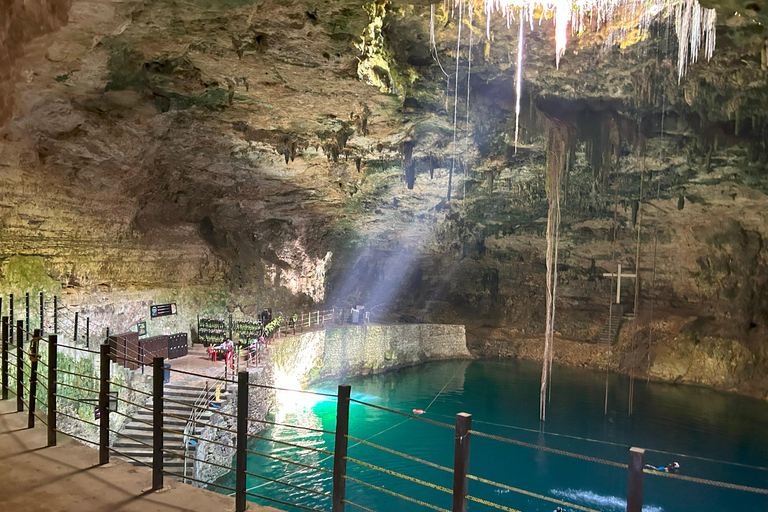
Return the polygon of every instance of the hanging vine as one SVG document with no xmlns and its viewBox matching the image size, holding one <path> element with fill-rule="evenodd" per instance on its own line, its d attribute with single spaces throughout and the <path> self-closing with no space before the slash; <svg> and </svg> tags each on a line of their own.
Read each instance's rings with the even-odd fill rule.
<svg viewBox="0 0 768 512">
<path fill-rule="evenodd" d="M 557 276 L 557 266 L 560 222 L 561 218 L 561 195 L 564 172 L 573 143 L 574 131 L 570 125 L 563 121 L 547 117 L 547 163 L 546 190 L 548 202 L 546 269 L 546 315 L 545 338 L 540 395 L 540 420 L 545 422 L 546 416 L 547 391 L 551 381 L 551 373 L 553 357 L 553 347 Z"/>
</svg>

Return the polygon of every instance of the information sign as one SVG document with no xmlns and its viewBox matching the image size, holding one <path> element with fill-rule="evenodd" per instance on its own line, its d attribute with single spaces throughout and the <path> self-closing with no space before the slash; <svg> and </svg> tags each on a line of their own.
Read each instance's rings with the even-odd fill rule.
<svg viewBox="0 0 768 512">
<path fill-rule="evenodd" d="M 150 306 L 150 314 L 151 318 L 154 318 L 164 316 L 173 315 L 177 313 L 177 308 L 175 302 L 170 304 L 166 304 L 154 305 Z"/>
</svg>

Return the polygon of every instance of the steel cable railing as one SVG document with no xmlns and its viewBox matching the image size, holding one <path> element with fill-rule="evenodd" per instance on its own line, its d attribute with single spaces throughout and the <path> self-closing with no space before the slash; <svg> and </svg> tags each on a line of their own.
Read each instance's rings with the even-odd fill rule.
<svg viewBox="0 0 768 512">
<path fill-rule="evenodd" d="M 432 420 L 411 414 L 406 413 L 392 409 L 362 401 L 350 398 L 349 401 L 376 409 L 381 410 L 392 413 L 412 419 L 438 426 L 450 429 L 455 430 L 455 426 L 442 422 Z"/>
<path fill-rule="evenodd" d="M 247 382 L 247 374 L 241 372 L 237 381 L 228 379 L 223 382 L 237 384 L 239 393 L 254 388 L 265 388 L 277 391 L 307 393 L 318 396 L 338 398 L 338 413 L 336 430 L 330 430 L 248 417 L 247 400 L 237 400 L 244 406 L 236 407 L 236 414 L 227 411 L 213 410 L 207 405 L 211 391 L 205 392 L 201 401 L 196 400 L 194 404 L 162 395 L 162 358 L 154 358 L 153 365 L 154 392 L 150 393 L 125 384 L 119 384 L 109 377 L 109 373 L 103 375 L 105 356 L 107 363 L 120 354 L 103 348 L 98 352 L 83 347 L 59 345 L 61 352 L 65 353 L 70 349 L 84 353 L 100 353 L 101 371 L 93 357 L 92 374 L 84 375 L 68 366 L 47 368 L 48 362 L 37 360 L 33 349 L 25 350 L 23 344 L 15 349 L 15 362 L 7 361 L 7 367 L 16 370 L 15 374 L 24 380 L 22 390 L 29 396 L 30 374 L 36 374 L 34 381 L 46 393 L 51 385 L 54 401 L 52 405 L 62 417 L 99 430 L 99 442 L 65 432 L 73 438 L 90 445 L 104 445 L 104 433 L 107 433 L 106 450 L 141 464 L 147 464 L 109 447 L 109 434 L 126 439 L 138 445 L 159 450 L 160 456 L 150 465 L 155 473 L 170 475 L 218 488 L 235 492 L 238 511 L 241 497 L 246 496 L 309 510 L 319 510 L 296 503 L 291 503 L 248 491 L 243 483 L 246 476 L 325 498 L 365 511 L 373 510 L 337 494 L 335 487 L 333 493 L 305 487 L 285 478 L 275 478 L 248 470 L 247 463 L 241 463 L 240 454 L 248 454 L 310 471 L 339 476 L 346 481 L 410 502 L 438 511 L 446 510 L 436 505 L 367 481 L 358 475 L 351 476 L 346 474 L 347 463 L 428 488 L 468 501 L 483 504 L 500 510 L 518 512 L 514 509 L 469 493 L 466 488 L 452 489 L 362 460 L 347 456 L 346 451 L 349 440 L 395 456 L 404 458 L 416 464 L 455 474 L 458 469 L 444 466 L 349 435 L 348 428 L 349 404 L 354 403 L 403 417 L 405 421 L 414 420 L 454 430 L 458 450 L 462 440 L 472 436 L 574 458 L 630 471 L 630 481 L 632 477 L 632 465 L 585 455 L 485 433 L 469 428 L 461 429 L 457 418 L 456 426 L 396 410 L 344 396 L 307 390 L 295 390 Z M 225 424 L 212 427 L 237 439 L 237 443 L 229 444 L 173 429 L 163 425 L 163 417 L 189 421 L 186 415 L 174 414 L 175 410 L 161 412 L 164 403 L 171 405 L 182 405 L 196 411 L 207 411 L 221 416 Z M 159 431 L 160 439 L 167 433 L 211 443 L 238 452 L 237 463 L 233 466 L 199 456 L 189 457 L 172 448 L 154 445 Z M 162 460 L 170 456 L 187 459 L 226 471 L 236 470 L 237 484 L 234 489 L 163 469 Z M 291 428 L 301 431 L 337 436 L 334 451 L 302 444 L 302 438 L 292 442 L 275 439 L 266 434 L 251 434 L 244 430 L 252 423 L 268 426 Z M 285 446 L 296 450 L 328 455 L 320 463 L 334 457 L 334 471 L 321 467 L 249 449 L 246 442 L 250 439 Z M 98 395 L 100 405 L 111 400 L 136 407 L 154 414 L 152 422 L 142 420 L 108 405 L 96 417 L 96 423 L 83 419 L 82 405 L 92 405 L 94 400 L 69 395 L 67 391 Z M 595 512 L 589 508 L 470 474 L 463 467 L 459 474 L 464 476 L 465 480 L 494 487 L 584 512 Z M 130 435 L 109 423 L 109 415 L 113 412 L 127 419 L 138 421 L 153 428 L 153 441 Z M 725 482 L 654 471 L 645 471 L 650 474 L 701 484 L 768 495 L 768 490 Z M 131 399 L 134 392 L 154 399 L 152 406 L 142 405 Z M 55 406 L 58 398 L 77 404 L 77 412 Z M 33 368 L 33 364 L 42 370 L 54 371 L 60 377 L 48 383 L 44 372 Z M 210 380 L 209 375 L 174 369 L 177 373 Z M 109 394 L 110 385 L 122 389 L 129 398 Z M 340 459 L 338 442 L 343 439 L 344 451 Z M 9 339 L 3 338 L 5 348 L 12 347 Z M 98 382 L 98 389 L 89 389 L 89 383 Z M 139 355 L 135 362 L 147 366 Z M 33 403 L 46 403 L 31 396 Z M 342 417 L 341 410 L 346 407 L 346 417 Z M 343 467 L 343 474 L 334 473 Z M 153 475 L 153 489 L 157 485 Z M 32 411 L 34 416 L 44 419 Z M 198 424 L 209 424 L 200 420 Z M 25 334 L 23 328 L 18 334 Z"/>
<path fill-rule="evenodd" d="M 448 510 L 437 506 L 393 491 L 368 483 L 347 475 L 345 475 L 345 479 L 371 489 L 376 490 L 395 497 L 435 510 L 439 512 L 451 512 Z"/>
<path fill-rule="evenodd" d="M 253 493 L 249 491 L 246 491 L 245 495 L 260 499 L 261 499 L 280 504 L 295 508 L 312 512 L 327 512 L 322 510 L 315 508 L 293 503 L 288 502 L 274 498 L 269 497 Z"/>
<path fill-rule="evenodd" d="M 258 456 L 281 462 L 311 470 L 317 471 L 323 473 L 331 474 L 334 472 L 327 469 L 314 466 L 271 455 L 261 453 L 246 449 L 247 453 Z"/>
</svg>

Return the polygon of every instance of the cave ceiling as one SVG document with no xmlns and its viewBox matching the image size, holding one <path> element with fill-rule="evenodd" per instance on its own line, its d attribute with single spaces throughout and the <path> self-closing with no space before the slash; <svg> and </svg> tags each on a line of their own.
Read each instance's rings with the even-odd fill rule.
<svg viewBox="0 0 768 512">
<path fill-rule="evenodd" d="M 456 275 L 444 258 L 482 260 L 488 250 L 487 236 L 516 237 L 490 246 L 497 251 L 540 260 L 528 270 L 539 273 L 545 196 L 542 185 L 547 117 L 571 123 L 577 134 L 571 195 L 574 246 L 569 264 L 587 269 L 606 254 L 614 187 L 623 204 L 631 203 L 640 179 L 639 154 L 648 156 L 648 171 L 657 173 L 657 208 L 646 215 L 668 224 L 684 187 L 711 187 L 688 196 L 736 193 L 747 200 L 730 212 L 746 233 L 759 232 L 764 210 L 750 215 L 766 194 L 766 141 L 768 114 L 766 8 L 750 0 L 703 3 L 718 10 L 717 46 L 711 61 L 701 58 L 678 83 L 674 25 L 652 23 L 645 37 L 607 42 L 609 26 L 572 36 L 558 67 L 555 62 L 552 19 L 526 28 L 519 147 L 514 148 L 517 29 L 494 17 L 488 41 L 480 6 L 476 8 L 470 76 L 468 39 L 463 39 L 459 59 L 459 89 L 447 77 L 456 74 L 457 22 L 440 3 L 436 9 L 435 44 L 442 71 L 430 48 L 430 3 L 422 1 L 278 0 L 175 1 L 41 0 L 31 8 L 19 0 L 5 3 L 0 26 L 0 126 L 0 162 L 6 195 L 2 224 L 6 254 L 40 254 L 49 259 L 51 275 L 88 286 L 110 279 L 119 286 L 209 282 L 223 278 L 243 292 L 275 283 L 306 301 L 326 300 L 325 277 L 338 298 L 366 299 L 360 290 L 343 279 L 345 272 L 378 275 L 410 271 L 406 262 L 366 264 L 367 257 L 410 245 L 436 266 L 419 268 L 417 283 L 428 274 Z M 498 277 L 482 265 L 447 285 L 434 284 L 430 293 L 457 294 L 463 278 L 493 295 Z M 578 233 L 599 238 L 599 247 L 578 252 Z M 154 254 L 150 271 L 110 262 L 139 260 Z M 761 241 L 744 241 L 762 266 Z M 595 189 L 604 205 L 592 212 L 588 204 Z M 493 196 L 494 183 L 514 195 Z M 44 241 L 65 240 L 55 249 Z M 452 178 L 453 199 L 445 199 Z M 706 245 L 704 234 L 691 243 Z"/>
</svg>

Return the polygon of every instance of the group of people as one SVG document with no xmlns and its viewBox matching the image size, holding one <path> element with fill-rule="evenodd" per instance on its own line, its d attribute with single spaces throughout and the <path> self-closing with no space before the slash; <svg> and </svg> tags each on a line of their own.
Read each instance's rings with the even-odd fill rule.
<svg viewBox="0 0 768 512">
<path fill-rule="evenodd" d="M 265 338 L 262 334 L 258 339 L 254 339 L 248 346 L 247 357 L 247 362 L 250 363 L 254 361 L 259 362 L 261 350 L 267 343 Z M 227 363 L 231 365 L 235 350 L 235 344 L 231 339 L 227 339 L 219 345 L 214 346 L 213 349 L 224 353 L 226 358 Z"/>
</svg>

